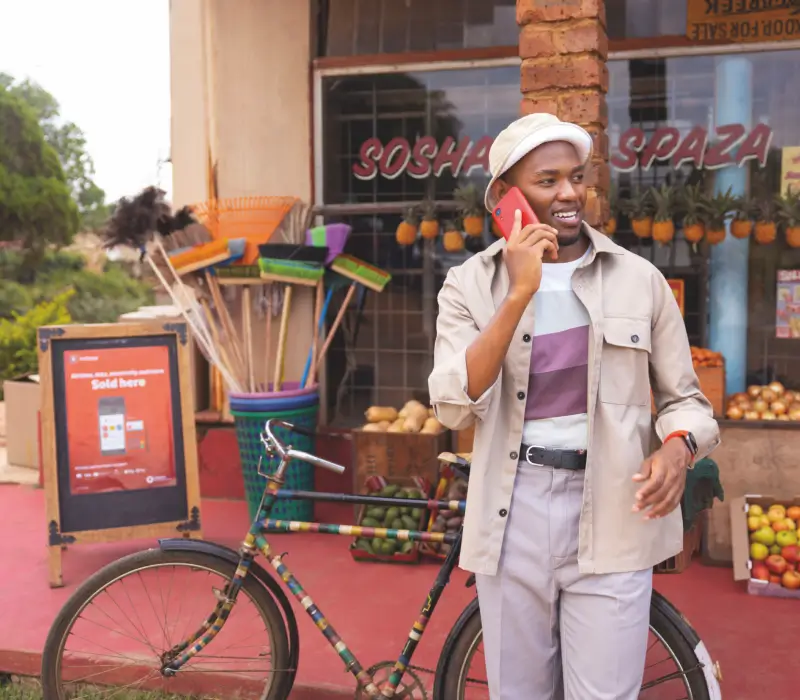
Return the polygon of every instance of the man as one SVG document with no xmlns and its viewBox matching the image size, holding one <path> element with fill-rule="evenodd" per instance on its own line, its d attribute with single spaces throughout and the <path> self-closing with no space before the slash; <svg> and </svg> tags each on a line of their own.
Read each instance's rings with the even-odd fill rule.
<svg viewBox="0 0 800 700">
<path fill-rule="evenodd" d="M 509 241 L 501 240 L 449 272 L 440 293 L 434 368 L 428 385 L 438 420 L 455 431 L 476 424 L 460 566 L 476 574 L 491 700 L 633 700 L 639 696 L 647 647 L 653 566 L 683 549 L 680 503 L 687 469 L 719 444 L 719 433 L 710 404 L 699 389 L 683 320 L 670 288 L 658 270 L 583 222 L 592 139 L 584 129 L 547 114 L 533 114 L 515 121 L 497 137 L 490 152 L 491 181 L 485 197 L 489 211 L 512 185 L 520 189 L 541 223 L 521 228 L 518 211 Z M 657 412 L 653 430 L 651 387 Z"/>
</svg>

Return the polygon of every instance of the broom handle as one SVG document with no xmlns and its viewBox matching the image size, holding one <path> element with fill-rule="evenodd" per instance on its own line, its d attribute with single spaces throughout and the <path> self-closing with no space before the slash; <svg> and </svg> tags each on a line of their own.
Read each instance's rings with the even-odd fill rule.
<svg viewBox="0 0 800 700">
<path fill-rule="evenodd" d="M 277 354 L 273 387 L 273 391 L 277 392 L 281 390 L 286 345 L 292 292 L 292 285 L 286 285 L 282 313 L 278 342 Z"/>
<path fill-rule="evenodd" d="M 232 373 L 230 360 L 225 347 L 221 340 L 215 323 L 211 322 L 210 325 L 214 345 L 218 348 L 222 362 L 228 369 L 228 373 Z M 213 390 L 214 398 L 214 410 L 222 410 L 222 401 L 220 395 L 224 395 L 224 387 L 219 381 L 221 374 L 217 368 L 214 368 L 215 373 Z M 201 299 L 201 303 L 204 311 L 209 319 L 213 319 L 211 310 L 206 299 Z"/>
<path fill-rule="evenodd" d="M 337 315 L 329 331 L 325 342 L 315 363 L 316 371 L 319 371 L 325 355 L 343 319 L 347 308 L 351 300 L 355 293 L 358 282 L 353 282 L 350 287 Z"/>
<path fill-rule="evenodd" d="M 254 363 L 253 360 L 253 341 L 252 330 L 251 307 L 251 291 L 249 285 L 244 285 L 242 292 L 243 334 L 244 336 L 246 359 L 249 384 L 249 389 L 251 393 L 255 393 Z"/>
<path fill-rule="evenodd" d="M 211 275 L 208 269 L 205 272 L 206 282 L 211 292 L 213 300 L 224 329 L 230 339 L 232 354 L 232 358 L 236 364 L 236 371 L 240 379 L 244 378 L 242 355 L 241 347 L 235 327 L 222 297 L 218 283 L 215 277 Z M 242 380 L 241 384 L 245 384 Z"/>
<path fill-rule="evenodd" d="M 322 280 L 320 280 L 317 285 L 315 317 L 313 332 L 313 338 L 311 352 L 311 357 L 316 356 L 318 346 L 320 325 L 322 312 L 322 308 L 324 303 L 324 289 Z M 316 365 L 312 364 L 310 372 L 306 378 L 301 388 L 305 388 L 313 385 L 316 378 Z"/>
<path fill-rule="evenodd" d="M 264 377 L 265 381 L 264 389 L 265 393 L 270 391 L 269 375 L 271 366 L 270 360 L 271 354 L 272 318 L 272 310 L 273 289 L 272 284 L 267 284 L 264 289 L 267 301 L 266 308 L 265 350 L 264 348 L 265 360 Z"/>
</svg>

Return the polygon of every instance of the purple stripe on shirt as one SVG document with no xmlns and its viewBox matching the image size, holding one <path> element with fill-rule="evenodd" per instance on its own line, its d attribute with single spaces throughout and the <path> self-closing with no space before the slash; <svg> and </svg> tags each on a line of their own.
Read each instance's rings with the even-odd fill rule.
<svg viewBox="0 0 800 700">
<path fill-rule="evenodd" d="M 582 414 L 587 412 L 588 397 L 587 384 L 588 361 L 584 359 L 584 364 L 550 372 L 531 374 L 529 383 L 525 414 L 525 420 L 534 420 Z M 584 355 L 588 354 L 588 347 L 585 347 Z"/>
<path fill-rule="evenodd" d="M 585 325 L 561 331 L 542 335 L 536 335 L 533 340 L 532 351 L 531 374 L 537 374 L 545 373 L 588 364 L 589 327 Z"/>
</svg>

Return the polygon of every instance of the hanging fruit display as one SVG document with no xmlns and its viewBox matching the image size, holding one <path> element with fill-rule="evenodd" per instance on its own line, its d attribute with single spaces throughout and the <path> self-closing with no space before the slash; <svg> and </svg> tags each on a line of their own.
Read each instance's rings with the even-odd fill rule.
<svg viewBox="0 0 800 700">
<path fill-rule="evenodd" d="M 753 205 L 755 216 L 754 237 L 759 244 L 766 245 L 773 243 L 777 239 L 776 210 L 774 198 L 766 195 L 756 200 Z"/>
<path fill-rule="evenodd" d="M 396 240 L 399 245 L 404 246 L 410 246 L 415 243 L 417 236 L 419 223 L 416 211 L 414 207 L 409 207 L 406 212 L 402 221 L 398 226 L 396 233 Z"/>
<path fill-rule="evenodd" d="M 455 189 L 454 195 L 459 211 L 463 221 L 464 231 L 469 237 L 479 237 L 483 234 L 485 222 L 485 218 L 482 198 L 476 187 L 472 184 Z"/>
<path fill-rule="evenodd" d="M 688 185 L 681 188 L 679 198 L 683 214 L 683 234 L 686 241 L 693 244 L 701 242 L 705 235 L 705 225 L 703 219 L 707 205 L 707 199 L 700 184 Z"/>
<path fill-rule="evenodd" d="M 673 240 L 675 231 L 673 219 L 673 205 L 675 197 L 675 189 L 665 183 L 658 189 L 653 187 L 650 191 L 654 207 L 654 223 L 652 229 L 652 236 L 655 241 L 662 244 L 670 243 Z"/>
<path fill-rule="evenodd" d="M 776 198 L 777 210 L 777 217 L 783 230 L 788 245 L 793 248 L 800 248 L 800 193 L 795 192 L 790 188 L 785 194 Z"/>
<path fill-rule="evenodd" d="M 644 239 L 652 237 L 653 220 L 652 216 L 653 212 L 653 205 L 651 193 L 649 189 L 642 192 L 633 192 L 630 197 L 626 198 L 622 201 L 621 206 L 631 221 L 631 226 L 634 233 L 637 237 Z"/>
<path fill-rule="evenodd" d="M 611 237 L 616 233 L 617 227 L 617 214 L 618 206 L 616 190 L 616 186 L 614 182 L 612 182 L 610 187 L 609 196 L 609 217 L 604 226 L 603 231 L 607 236 Z"/>
<path fill-rule="evenodd" d="M 753 213 L 753 204 L 747 196 L 737 196 L 733 218 L 730 226 L 731 234 L 734 238 L 741 239 L 749 238 L 752 233 L 753 227 L 752 215 Z"/>
<path fill-rule="evenodd" d="M 705 223 L 706 233 L 706 239 L 710 245 L 716 245 L 722 242 L 726 236 L 726 230 L 725 225 L 728 214 L 736 207 L 737 201 L 736 197 L 732 195 L 732 191 L 730 187 L 726 192 L 717 194 L 709 198 L 706 207 Z"/>
<path fill-rule="evenodd" d="M 459 230 L 457 224 L 453 221 L 446 221 L 444 227 L 443 244 L 445 251 L 453 253 L 458 252 L 464 249 L 465 245 L 463 232 Z"/>
<path fill-rule="evenodd" d="M 439 223 L 436 214 L 436 207 L 434 202 L 430 200 L 424 200 L 420 206 L 420 211 L 422 215 L 422 219 L 419 227 L 420 233 L 423 239 L 431 240 L 437 238 L 439 234 Z"/>
</svg>

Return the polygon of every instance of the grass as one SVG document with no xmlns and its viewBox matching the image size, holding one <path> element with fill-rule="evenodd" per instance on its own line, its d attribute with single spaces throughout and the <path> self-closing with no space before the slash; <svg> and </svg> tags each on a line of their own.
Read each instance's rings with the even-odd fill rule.
<svg viewBox="0 0 800 700">
<path fill-rule="evenodd" d="M 11 676 L 7 674 L 0 674 L 0 700 L 42 700 L 42 689 L 39 680 L 35 678 Z M 149 692 L 125 691 L 109 688 L 92 692 L 82 688 L 80 695 L 81 700 L 105 700 L 112 697 L 116 700 L 186 700 L 181 696 Z"/>
</svg>

